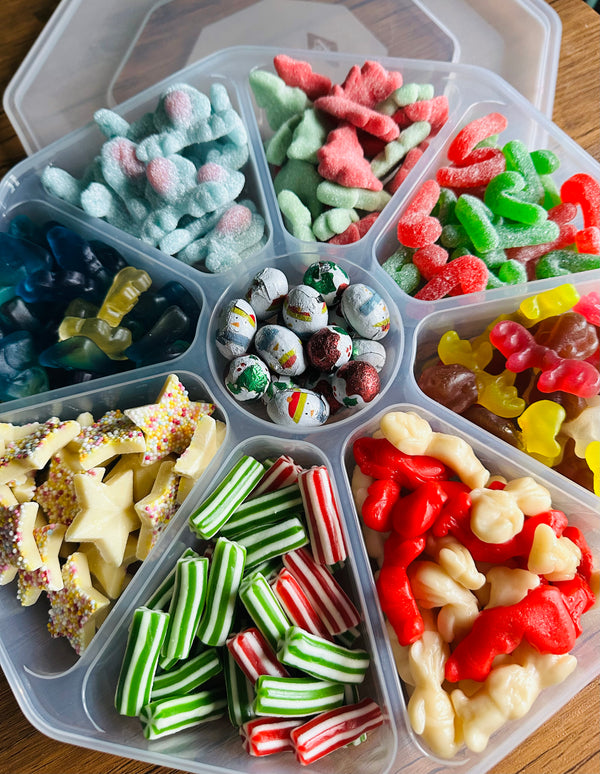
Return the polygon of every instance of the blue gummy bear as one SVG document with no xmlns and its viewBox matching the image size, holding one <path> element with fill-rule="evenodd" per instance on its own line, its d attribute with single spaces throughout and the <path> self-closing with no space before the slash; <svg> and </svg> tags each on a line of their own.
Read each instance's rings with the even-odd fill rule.
<svg viewBox="0 0 600 774">
<path fill-rule="evenodd" d="M 0 339 L 0 400 L 4 401 L 33 395 L 48 389 L 48 378 L 45 370 L 38 365 L 33 339 L 30 333 L 26 331 L 15 331 Z"/>
<path fill-rule="evenodd" d="M 80 272 L 72 271 L 60 272 L 50 272 L 46 270 L 38 270 L 19 282 L 16 287 L 16 295 L 20 296 L 25 302 L 47 302 L 55 305 L 68 303 L 73 299 L 79 297 L 95 297 L 101 294 L 93 280 Z"/>
<path fill-rule="evenodd" d="M 176 342 L 186 340 L 188 347 L 193 336 L 193 328 L 190 318 L 177 306 L 171 306 L 164 312 L 160 318 L 144 336 L 125 350 L 124 354 L 138 366 L 149 365 L 164 360 L 171 346 Z"/>
<path fill-rule="evenodd" d="M 54 261 L 49 251 L 38 245 L 5 232 L 0 232 L 0 274 L 3 284 L 10 284 L 15 282 L 23 276 L 23 270 L 27 273 L 41 269 L 52 269 Z"/>
<path fill-rule="evenodd" d="M 115 361 L 110 358 L 89 338 L 82 336 L 74 336 L 55 343 L 43 350 L 39 356 L 39 363 L 48 368 L 63 368 L 69 370 L 74 370 L 90 372 L 96 375 L 103 375 L 117 372 L 131 368 L 133 364 L 126 361 Z"/>
<path fill-rule="evenodd" d="M 132 326 L 143 327 L 144 332 L 154 325 L 169 307 L 177 305 L 190 320 L 197 320 L 200 310 L 199 306 L 189 291 L 179 282 L 175 280 L 171 280 L 157 290 L 149 289 L 140 296 L 136 305 L 122 320 L 122 325 L 131 328 Z"/>
</svg>

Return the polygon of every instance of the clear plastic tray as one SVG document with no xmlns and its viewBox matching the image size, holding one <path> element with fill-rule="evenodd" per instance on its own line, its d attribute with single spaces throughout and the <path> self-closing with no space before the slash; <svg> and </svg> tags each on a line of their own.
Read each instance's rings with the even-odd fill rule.
<svg viewBox="0 0 600 774">
<path fill-rule="evenodd" d="M 91 3 L 81 0 L 63 0 L 6 88 L 3 99 L 4 109 L 27 153 L 32 153 L 85 124 L 96 109 L 121 103 L 177 70 L 223 48 L 239 45 L 264 45 L 320 51 L 349 52 L 359 56 L 390 56 L 482 65 L 502 76 L 547 115 L 551 117 L 560 50 L 561 20 L 545 0 L 459 0 L 367 0 L 362 3 L 303 0 L 238 0 L 234 3 L 208 3 L 204 0 L 128 0 L 126 8 L 120 0 Z"/>
<path fill-rule="evenodd" d="M 578 667 L 566 683 L 546 691 L 523 720 L 511 723 L 493 735 L 484 754 L 462 753 L 452 761 L 440 761 L 423 748 L 409 728 L 402 696 L 350 490 L 351 442 L 360 434 L 373 432 L 380 415 L 391 408 L 416 410 L 438 430 L 463 436 L 492 472 L 511 477 L 533 473 L 552 494 L 553 502 L 583 531 L 596 556 L 600 553 L 598 498 L 471 425 L 432 403 L 418 390 L 412 371 L 425 330 L 472 313 L 474 321 L 493 316 L 501 309 L 512 310 L 523 297 L 558 284 L 556 278 L 427 304 L 407 296 L 391 283 L 379 263 L 396 219 L 418 184 L 439 165 L 448 141 L 462 123 L 493 108 L 509 114 L 512 135 L 536 147 L 552 147 L 562 160 L 559 181 L 580 170 L 600 178 L 600 166 L 501 78 L 482 69 L 460 64 L 381 58 L 383 66 L 401 71 L 407 80 L 434 82 L 437 93 L 445 90 L 451 103 L 451 118 L 365 238 L 345 247 L 297 241 L 285 229 L 277 207 L 262 146 L 266 127 L 255 110 L 247 75 L 254 68 L 271 68 L 276 49 L 242 46 L 215 54 L 141 93 L 118 108 L 129 120 L 152 108 L 166 84 L 183 81 L 204 90 L 214 79 L 225 83 L 248 128 L 251 147 L 247 186 L 266 218 L 270 237 L 263 250 L 244 266 L 244 276 L 234 269 L 219 276 L 200 272 L 45 194 L 38 178 L 49 162 L 79 174 L 103 140 L 93 125 L 75 131 L 17 165 L 0 184 L 0 230 L 18 212 L 50 212 L 82 234 L 105 239 L 160 276 L 181 275 L 198 289 L 202 304 L 197 335 L 191 347 L 176 361 L 149 366 L 124 376 L 102 377 L 85 388 L 69 387 L 0 406 L 0 420 L 20 423 L 55 415 L 65 419 L 84 411 L 144 403 L 155 397 L 167 373 L 177 372 L 194 399 L 205 397 L 215 401 L 228 426 L 225 442 L 109 615 L 84 655 L 77 660 L 65 643 L 51 641 L 45 629 L 46 607 L 20 608 L 10 586 L 0 590 L 0 663 L 25 715 L 42 732 L 60 740 L 177 769 L 209 774 L 265 774 L 275 770 L 291 774 L 301 769 L 289 756 L 261 760 L 245 757 L 236 733 L 222 720 L 203 729 L 155 742 L 145 742 L 138 721 L 121 719 L 112 709 L 112 696 L 132 609 L 147 599 L 192 537 L 187 525 L 189 515 L 216 477 L 244 452 L 266 456 L 284 451 L 305 463 L 324 463 L 330 468 L 339 497 L 351 558 L 348 564 L 348 588 L 365 617 L 361 630 L 373 658 L 367 686 L 383 709 L 386 722 L 366 744 L 328 756 L 311 768 L 319 774 L 406 772 L 410 774 L 432 774 L 440 769 L 482 774 L 506 755 L 599 673 L 600 609 L 589 610 L 584 619 L 584 633 L 575 646 Z M 221 385 L 222 367 L 214 348 L 215 313 L 221 299 L 230 298 L 260 267 L 279 264 L 296 276 L 315 256 L 335 259 L 359 278 L 366 277 L 383 291 L 398 329 L 390 340 L 390 362 L 382 393 L 369 407 L 312 431 L 287 431 L 229 399 Z M 315 68 L 337 80 L 358 60 L 355 56 L 303 51 Z M 600 280 L 600 270 L 565 278 L 587 288 Z"/>
</svg>

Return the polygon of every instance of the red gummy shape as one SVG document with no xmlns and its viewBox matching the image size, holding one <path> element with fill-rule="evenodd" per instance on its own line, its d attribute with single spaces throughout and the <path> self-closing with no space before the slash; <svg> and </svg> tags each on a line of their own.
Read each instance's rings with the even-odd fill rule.
<svg viewBox="0 0 600 774">
<path fill-rule="evenodd" d="M 449 106 L 447 97 L 444 95 L 437 95 L 428 100 L 422 100 L 411 103 L 400 108 L 395 112 L 393 117 L 396 122 L 403 128 L 415 122 L 426 121 L 430 123 L 432 133 L 436 132 L 444 125 L 448 118 L 449 114 Z"/>
<path fill-rule="evenodd" d="M 552 220 L 559 225 L 559 235 L 554 242 L 506 249 L 507 258 L 516 260 L 527 265 L 528 279 L 535 280 L 535 265 L 538 259 L 549 252 L 567 247 L 574 243 L 578 229 L 571 221 L 577 216 L 577 206 L 571 203 L 560 203 L 548 211 L 548 220 Z"/>
<path fill-rule="evenodd" d="M 341 87 L 345 97 L 362 105 L 373 108 L 380 102 L 384 100 L 394 91 L 402 86 L 403 80 L 402 74 L 397 71 L 389 71 L 376 61 L 368 60 L 360 68 L 355 64 L 349 71 Z"/>
<path fill-rule="evenodd" d="M 330 90 L 332 85 L 331 81 L 328 77 L 313 71 L 311 65 L 304 61 L 295 59 L 283 54 L 274 57 L 274 66 L 277 73 L 282 80 L 289 86 L 299 88 L 306 93 L 307 97 L 312 101 L 327 94 Z"/>
<path fill-rule="evenodd" d="M 391 479 L 376 479 L 368 488 L 366 497 L 361 509 L 361 514 L 365 525 L 371 529 L 381 532 L 389 532 L 392 528 L 392 510 L 394 505 L 400 496 L 401 488 L 399 484 Z"/>
<path fill-rule="evenodd" d="M 332 90 L 331 94 L 317 99 L 314 103 L 314 107 L 341 120 L 344 120 L 385 141 L 389 142 L 396 139 L 399 134 L 399 128 L 392 117 L 381 114 L 358 102 L 347 98 L 344 94 L 341 87 L 336 85 Z"/>
<path fill-rule="evenodd" d="M 442 483 L 434 482 L 425 482 L 408 495 L 397 500 L 392 509 L 392 524 L 394 531 L 404 539 L 416 538 L 424 534 L 434 523 L 438 517 L 448 497 Z"/>
<path fill-rule="evenodd" d="M 341 245 L 350 244 L 359 241 L 366 234 L 376 221 L 380 213 L 378 212 L 372 212 L 360 219 L 356 222 L 351 224 L 344 232 L 336 235 L 328 240 L 328 244 L 336 244 Z"/>
<path fill-rule="evenodd" d="M 586 173 L 577 173 L 566 180 L 562 185 L 560 191 L 561 200 L 564 202 L 570 202 L 579 205 L 581 209 L 584 223 L 584 227 L 600 227 L 600 183 Z"/>
<path fill-rule="evenodd" d="M 483 260 L 471 255 L 465 255 L 454 259 L 449 263 L 431 279 L 415 294 L 415 298 L 428 301 L 440 299 L 449 294 L 466 294 L 480 291 L 486 288 L 488 280 L 488 270 Z"/>
<path fill-rule="evenodd" d="M 465 160 L 461 166 L 449 166 L 439 168 L 436 174 L 436 179 L 440 186 L 451 188 L 474 188 L 480 186 L 486 186 L 497 175 L 505 170 L 506 162 L 504 155 L 500 149 L 492 148 L 481 148 L 473 151 Z"/>
<path fill-rule="evenodd" d="M 596 291 L 592 291 L 581 298 L 573 308 L 574 311 L 584 316 L 587 321 L 596 326 L 600 326 L 600 292 Z"/>
<path fill-rule="evenodd" d="M 382 190 L 383 184 L 372 172 L 370 163 L 364 156 L 363 150 L 357 136 L 356 128 L 351 124 L 344 124 L 329 132 L 326 142 L 316 153 L 319 161 L 318 172 L 323 178 L 346 187 L 362 188 L 375 191 Z"/>
<path fill-rule="evenodd" d="M 404 454 L 385 438 L 378 439 L 365 436 L 356 440 L 353 445 L 353 452 L 356 463 L 364 474 L 379 479 L 391 479 L 408 489 L 414 490 L 418 485 L 427 481 L 440 481 L 448 478 L 448 470 L 445 465 L 435 458 L 427 455 L 412 455 Z"/>
<path fill-rule="evenodd" d="M 497 112 L 493 112 L 481 118 L 473 120 L 462 129 L 458 133 L 452 141 L 447 152 L 447 156 L 450 161 L 456 164 L 462 164 L 475 148 L 477 144 L 491 136 L 501 132 L 507 127 L 508 122 L 505 116 Z"/>
<path fill-rule="evenodd" d="M 532 590 L 519 603 L 482 610 L 474 622 L 472 629 L 456 647 L 446 663 L 445 678 L 453 683 L 464 679 L 485 680 L 491 669 L 493 660 L 497 655 L 512 653 L 523 639 L 541 653 L 564 654 L 571 650 L 577 637 L 576 626 L 559 589 L 551 585 L 543 584 Z"/>
<path fill-rule="evenodd" d="M 409 645 L 420 638 L 424 630 L 424 624 L 423 619 L 414 597 L 406 571 L 406 567 L 401 564 L 389 564 L 385 559 L 376 582 L 376 586 L 382 610 L 393 628 L 401 645 Z M 425 539 L 421 538 L 423 549 L 425 544 Z"/>
<path fill-rule="evenodd" d="M 589 226 L 578 231 L 575 235 L 575 241 L 578 252 L 592 254 L 600 255 L 600 227 L 594 226 Z"/>
<path fill-rule="evenodd" d="M 440 193 L 440 187 L 435 180 L 428 180 L 423 183 L 397 224 L 397 234 L 399 242 L 406 247 L 418 248 L 432 244 L 438 239 L 442 231 L 442 227 L 438 219 L 430 216 L 431 212 L 438 200 Z"/>
<path fill-rule="evenodd" d="M 417 250 L 412 257 L 413 263 L 417 268 L 424 279 L 429 280 L 441 271 L 448 261 L 449 254 L 442 246 L 435 244 L 431 244 Z"/>
<path fill-rule="evenodd" d="M 408 151 L 400 167 L 391 179 L 386 185 L 386 190 L 391 194 L 395 193 L 419 160 L 423 154 L 428 144 L 424 142 Z"/>
</svg>

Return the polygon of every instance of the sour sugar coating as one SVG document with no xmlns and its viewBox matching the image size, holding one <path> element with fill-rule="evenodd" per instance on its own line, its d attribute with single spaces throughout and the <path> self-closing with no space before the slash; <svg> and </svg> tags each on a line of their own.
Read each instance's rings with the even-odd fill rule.
<svg viewBox="0 0 600 774">
<path fill-rule="evenodd" d="M 224 692 L 221 688 L 199 691 L 186 696 L 178 696 L 155 700 L 143 706 L 139 714 L 145 738 L 150 740 L 160 738 L 201 724 L 205 722 L 219 718 L 223 716 L 227 707 L 227 700 Z"/>
<path fill-rule="evenodd" d="M 361 702 L 325 712 L 292 730 L 291 735 L 295 750 L 296 757 L 301 764 L 306 765 L 312 763 L 326 755 L 351 743 L 383 724 L 384 720 L 381 710 L 377 704 L 370 698 L 365 698 Z"/>
<path fill-rule="evenodd" d="M 178 560 L 176 566 L 174 587 L 169 607 L 169 623 L 162 651 L 162 656 L 167 659 L 184 659 L 188 657 L 202 615 L 207 593 L 208 559 L 204 557 L 188 557 Z"/>
<path fill-rule="evenodd" d="M 256 459 L 248 455 L 243 455 L 203 502 L 192 514 L 190 518 L 190 526 L 200 537 L 209 538 L 218 532 L 257 484 L 264 472 L 264 466 Z"/>
<path fill-rule="evenodd" d="M 245 565 L 246 551 L 244 547 L 223 537 L 217 539 L 211 559 L 208 580 L 206 603 L 197 631 L 197 635 L 200 640 L 210 646 L 224 645 L 231 630 L 236 601 L 243 575 Z"/>
<path fill-rule="evenodd" d="M 115 707 L 120 714 L 130 716 L 138 716 L 144 706 L 149 702 L 152 688 L 152 684 L 157 667 L 160 653 L 166 635 L 169 617 L 167 613 L 142 607 L 134 611 L 129 631 L 127 644 L 117 684 L 115 699 Z"/>
<path fill-rule="evenodd" d="M 255 683 L 261 674 L 284 677 L 289 675 L 283 664 L 278 661 L 275 653 L 262 633 L 255 627 L 250 627 L 230 637 L 226 643 L 228 649 L 251 682 Z"/>
<path fill-rule="evenodd" d="M 340 683 L 307 677 L 275 677 L 267 675 L 263 675 L 258 678 L 256 685 L 256 697 L 254 703 L 254 708 L 257 715 L 276 717 L 300 717 L 317 714 L 342 705 L 344 700 L 344 686 Z"/>
<path fill-rule="evenodd" d="M 363 681 L 370 662 L 368 654 L 365 650 L 357 649 L 349 649 L 307 632 L 296 626 L 292 626 L 287 631 L 283 642 L 277 653 L 278 659 L 287 666 L 298 668 L 315 677 L 323 679 L 358 684 Z"/>
<path fill-rule="evenodd" d="M 300 473 L 298 483 L 302 497 L 309 535 L 313 554 L 317 562 L 326 565 L 332 566 L 344 560 L 347 555 L 338 504 L 326 466 L 315 466 Z"/>
<path fill-rule="evenodd" d="M 336 635 L 349 630 L 358 625 L 361 620 L 360 614 L 348 596 L 328 569 L 314 559 L 310 551 L 305 547 L 283 555 L 283 564 L 298 581 L 309 599 L 314 609 L 323 621 L 331 634 Z"/>
</svg>

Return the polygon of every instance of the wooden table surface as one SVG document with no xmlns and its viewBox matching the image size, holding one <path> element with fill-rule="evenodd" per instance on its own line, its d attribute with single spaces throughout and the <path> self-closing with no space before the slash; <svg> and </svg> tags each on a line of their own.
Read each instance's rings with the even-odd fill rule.
<svg viewBox="0 0 600 774">
<path fill-rule="evenodd" d="M 600 160 L 600 17 L 581 0 L 548 0 L 562 21 L 562 39 L 553 120 L 596 159 Z M 494 768 L 490 774 L 596 774 L 600 771 L 600 681 L 595 680 L 511 754 Z M 0 774 L 169 774 L 172 770 L 72 746 L 49 739 L 34 729 L 23 716 L 2 672 L 0 670 Z M 0 5 L 0 88 L 2 92 L 57 5 L 57 0 L 4 0 Z M 24 152 L 4 112 L 0 108 L 0 177 L 25 156 Z"/>
</svg>

